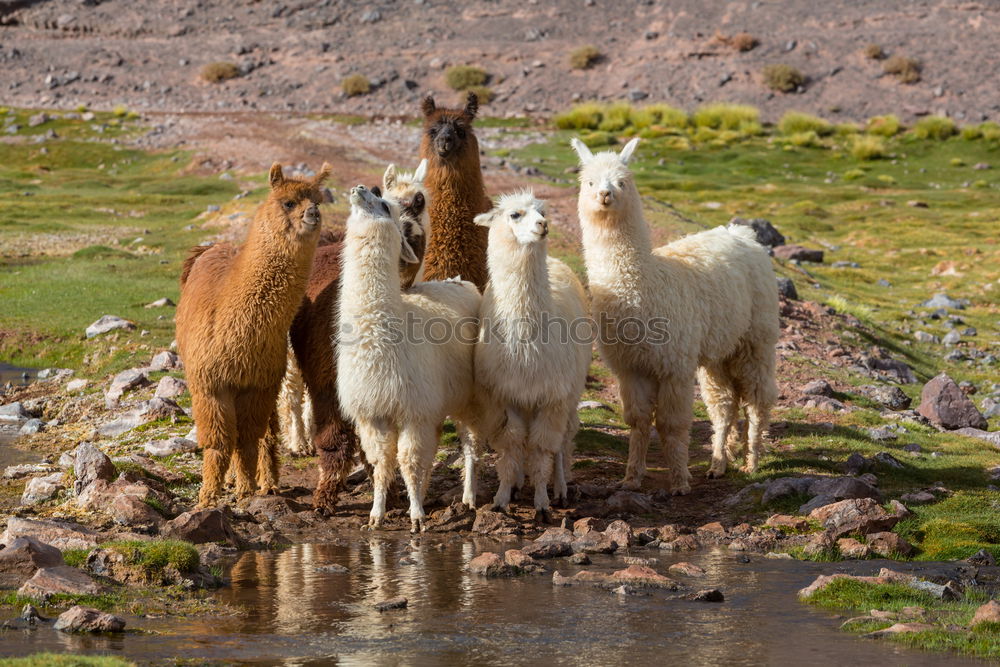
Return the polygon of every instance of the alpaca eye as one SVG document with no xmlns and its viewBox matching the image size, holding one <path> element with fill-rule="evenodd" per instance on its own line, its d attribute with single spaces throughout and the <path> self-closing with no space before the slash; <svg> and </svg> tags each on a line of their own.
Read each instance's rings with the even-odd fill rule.
<svg viewBox="0 0 1000 667">
<path fill-rule="evenodd" d="M 619 188 L 623 187 L 624 183 L 623 181 L 618 181 L 617 185 L 618 185 Z"/>
<path fill-rule="evenodd" d="M 510 216 L 512 220 L 516 220 L 520 218 L 522 214 L 519 212 L 512 212 Z"/>
<path fill-rule="evenodd" d="M 295 206 L 295 202 L 291 201 L 285 201 L 283 204 L 285 211 L 289 211 L 293 210 Z"/>
<path fill-rule="evenodd" d="M 593 187 L 593 181 L 588 181 L 588 185 L 589 187 Z"/>
</svg>

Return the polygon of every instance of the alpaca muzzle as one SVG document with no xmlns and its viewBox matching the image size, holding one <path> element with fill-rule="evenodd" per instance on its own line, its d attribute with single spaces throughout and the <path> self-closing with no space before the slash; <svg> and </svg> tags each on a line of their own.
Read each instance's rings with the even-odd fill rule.
<svg viewBox="0 0 1000 667">
<path fill-rule="evenodd" d="M 303 224 L 307 227 L 312 228 L 317 226 L 321 221 L 321 217 L 319 209 L 317 206 L 313 205 L 306 209 L 303 215 Z"/>
<path fill-rule="evenodd" d="M 607 190 L 602 190 L 599 194 L 598 198 L 601 205 L 605 207 L 609 207 L 612 203 L 613 199 L 611 192 Z"/>
</svg>

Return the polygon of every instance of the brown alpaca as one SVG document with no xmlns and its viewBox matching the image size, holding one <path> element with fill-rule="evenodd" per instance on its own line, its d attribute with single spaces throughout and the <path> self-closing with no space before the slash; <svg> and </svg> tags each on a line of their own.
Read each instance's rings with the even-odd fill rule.
<svg viewBox="0 0 1000 667">
<path fill-rule="evenodd" d="M 337 389 L 336 350 L 334 346 L 339 295 L 340 263 L 343 234 L 338 232 L 324 232 L 316 251 L 302 304 L 291 326 L 290 339 L 307 389 L 311 397 L 315 430 L 313 441 L 319 457 L 319 477 L 313 503 L 319 511 L 333 512 L 359 446 L 352 423 L 341 413 Z M 418 258 L 422 259 L 425 233 L 422 220 L 425 204 L 425 197 L 418 187 L 401 188 L 398 212 L 404 236 L 412 243 Z M 404 289 L 411 285 L 419 270 L 419 261 L 415 266 L 401 262 L 400 269 Z"/>
<path fill-rule="evenodd" d="M 428 171 L 425 181 L 430 200 L 430 237 L 427 245 L 424 270 L 424 280 L 442 280 L 458 276 L 473 283 L 482 291 L 488 279 L 486 251 L 489 229 L 473 224 L 475 216 L 491 210 L 492 205 L 486 194 L 481 172 L 478 143 L 472 125 L 479 106 L 476 94 L 469 92 L 465 109 L 438 109 L 432 97 L 423 100 L 424 128 L 420 151 L 421 157 L 428 160 Z"/>
<path fill-rule="evenodd" d="M 199 443 L 203 450 L 203 481 L 198 506 L 211 506 L 219 496 L 230 459 L 234 461 L 237 497 L 252 495 L 256 489 L 267 491 L 277 484 L 276 458 L 273 437 L 263 438 L 270 427 L 276 433 L 275 402 L 285 370 L 288 329 L 302 299 L 321 225 L 319 204 L 323 201 L 320 186 L 331 170 L 327 163 L 312 181 L 287 180 L 276 162 L 270 169 L 270 193 L 256 213 L 246 242 L 239 248 L 226 244 L 193 248 L 181 271 L 181 297 L 176 316 L 177 340 L 191 394 Z"/>
</svg>

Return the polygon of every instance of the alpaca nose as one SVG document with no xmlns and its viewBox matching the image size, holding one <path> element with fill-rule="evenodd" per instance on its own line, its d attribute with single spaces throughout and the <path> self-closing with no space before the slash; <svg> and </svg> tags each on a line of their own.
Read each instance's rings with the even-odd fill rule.
<svg viewBox="0 0 1000 667">
<path fill-rule="evenodd" d="M 547 221 L 543 220 L 536 223 L 537 229 L 541 237 L 546 237 L 548 232 L 548 225 Z"/>
<path fill-rule="evenodd" d="M 602 189 L 599 193 L 601 204 L 605 206 L 610 205 L 612 199 L 611 192 L 606 189 Z"/>
<path fill-rule="evenodd" d="M 314 225 L 318 223 L 320 219 L 320 215 L 319 208 L 314 204 L 306 210 L 303 218 L 305 223 L 310 225 Z"/>
</svg>

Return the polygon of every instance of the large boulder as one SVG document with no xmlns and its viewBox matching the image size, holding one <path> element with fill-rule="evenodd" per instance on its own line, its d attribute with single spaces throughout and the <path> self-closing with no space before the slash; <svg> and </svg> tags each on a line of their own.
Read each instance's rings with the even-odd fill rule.
<svg viewBox="0 0 1000 667">
<path fill-rule="evenodd" d="M 76 477 L 75 490 L 78 495 L 88 486 L 97 480 L 110 481 L 117 475 L 117 471 L 111 459 L 92 443 L 84 442 L 77 447 L 74 462 L 74 469 Z"/>
<path fill-rule="evenodd" d="M 0 588 L 18 588 L 39 569 L 65 565 L 61 551 L 51 545 L 45 544 L 31 537 L 16 537 L 0 549 Z"/>
<path fill-rule="evenodd" d="M 74 595 L 93 594 L 98 594 L 102 591 L 102 587 L 88 575 L 78 568 L 62 565 L 38 569 L 33 576 L 24 583 L 18 591 L 19 595 L 43 601 L 56 594 L 70 594 Z"/>
<path fill-rule="evenodd" d="M 94 609 L 77 605 L 60 615 L 54 625 L 54 629 L 65 632 L 92 632 L 96 633 L 111 632 L 122 632 L 126 626 L 126 621 L 120 617 Z"/>
<path fill-rule="evenodd" d="M 121 493 L 112 500 L 108 513 L 114 522 L 120 525 L 148 529 L 164 522 L 164 518 L 152 506 L 135 495 Z"/>
<path fill-rule="evenodd" d="M 25 422 L 31 418 L 31 414 L 26 410 L 21 402 L 14 402 L 0 406 L 0 422 L 17 423 Z"/>
<path fill-rule="evenodd" d="M 52 499 L 65 487 L 62 482 L 64 473 L 58 472 L 42 477 L 32 478 L 27 484 L 21 498 L 21 505 L 34 505 L 42 503 Z"/>
<path fill-rule="evenodd" d="M 847 535 L 859 533 L 864 535 L 889 531 L 900 521 L 901 515 L 887 513 L 877 501 L 871 498 L 852 498 L 829 504 L 810 511 L 809 517 L 820 522 L 828 535 L 835 539 Z"/>
<path fill-rule="evenodd" d="M 0 538 L 0 542 L 8 545 L 15 539 L 19 537 L 30 537 L 61 550 L 72 549 L 89 549 L 97 545 L 97 533 L 86 527 L 68 521 L 40 520 L 33 520 L 16 517 L 9 517 L 6 530 Z"/>
<path fill-rule="evenodd" d="M 166 523 L 161 530 L 161 534 L 165 537 L 187 541 L 196 544 L 201 544 L 211 542 L 225 542 L 236 547 L 239 541 L 226 515 L 218 509 L 206 509 L 187 512 Z"/>
<path fill-rule="evenodd" d="M 924 385 L 921 395 L 921 401 L 918 412 L 939 427 L 950 430 L 965 428 L 987 429 L 987 421 L 968 397 L 954 381 L 945 373 L 941 373 Z"/>
</svg>

